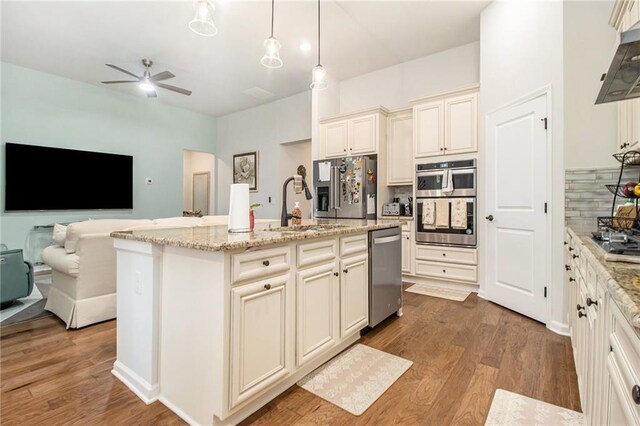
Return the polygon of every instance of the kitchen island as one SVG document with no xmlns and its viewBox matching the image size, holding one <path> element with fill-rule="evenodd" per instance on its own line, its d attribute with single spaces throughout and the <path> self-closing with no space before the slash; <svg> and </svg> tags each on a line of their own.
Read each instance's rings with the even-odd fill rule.
<svg viewBox="0 0 640 426">
<path fill-rule="evenodd" d="M 267 403 L 296 382 L 358 340 L 362 329 L 369 325 L 369 240 L 369 231 L 399 227 L 405 222 L 397 220 L 351 220 L 327 221 L 313 220 L 296 227 L 279 227 L 278 223 L 258 225 L 252 233 L 228 234 L 226 226 L 198 227 L 117 232 L 112 234 L 117 252 L 117 357 L 112 373 L 147 403 L 159 400 L 190 424 L 236 424 Z"/>
</svg>

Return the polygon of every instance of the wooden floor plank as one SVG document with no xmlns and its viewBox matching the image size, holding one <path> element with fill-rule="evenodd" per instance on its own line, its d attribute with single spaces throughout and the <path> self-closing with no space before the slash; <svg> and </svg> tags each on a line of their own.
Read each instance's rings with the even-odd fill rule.
<svg viewBox="0 0 640 426">
<path fill-rule="evenodd" d="M 376 425 L 445 424 L 482 425 L 487 414 L 495 389 L 502 388 L 576 410 L 580 409 L 575 370 L 569 338 L 552 333 L 539 323 L 472 295 L 462 303 L 405 292 L 404 317 L 391 317 L 362 337 L 361 343 L 413 361 L 412 367 L 360 417 L 355 416 L 295 385 L 244 421 L 243 425 L 318 425 L 335 424 Z M 183 421 L 159 402 L 146 405 L 110 373 L 116 354 L 116 321 L 109 321 L 78 330 L 66 330 L 64 324 L 54 316 L 0 328 L 0 423 L 4 425 L 183 425 Z"/>
</svg>

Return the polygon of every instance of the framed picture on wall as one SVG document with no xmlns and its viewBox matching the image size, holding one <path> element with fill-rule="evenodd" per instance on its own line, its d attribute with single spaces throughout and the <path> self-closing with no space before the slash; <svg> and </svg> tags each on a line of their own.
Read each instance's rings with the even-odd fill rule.
<svg viewBox="0 0 640 426">
<path fill-rule="evenodd" d="M 233 183 L 242 183 L 249 184 L 250 191 L 255 192 L 258 190 L 258 152 L 250 152 L 248 153 L 237 154 L 233 155 Z"/>
</svg>

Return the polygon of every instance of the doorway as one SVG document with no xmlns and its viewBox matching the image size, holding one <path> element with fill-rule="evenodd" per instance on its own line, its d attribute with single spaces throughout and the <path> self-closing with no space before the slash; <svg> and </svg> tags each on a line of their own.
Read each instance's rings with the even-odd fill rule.
<svg viewBox="0 0 640 426">
<path fill-rule="evenodd" d="M 543 323 L 547 323 L 546 288 L 549 267 L 547 248 L 550 227 L 547 215 L 548 138 L 546 122 L 547 112 L 547 93 L 543 94 L 487 115 L 486 142 L 486 207 L 485 211 L 486 259 L 486 296 L 490 300 Z"/>
<path fill-rule="evenodd" d="M 210 215 L 215 209 L 215 156 L 210 153 L 187 150 L 183 150 L 183 211 L 198 213 L 203 216 Z"/>
<path fill-rule="evenodd" d="M 289 177 L 296 174 L 298 166 L 302 165 L 306 168 L 307 174 L 306 182 L 313 193 L 312 171 L 311 140 L 304 140 L 293 142 L 280 144 L 280 157 L 279 178 L 278 182 L 283 182 Z M 304 193 L 295 195 L 292 184 L 287 187 L 287 211 L 291 212 L 296 202 L 299 202 L 303 213 L 303 219 L 308 219 L 312 217 L 312 200 L 306 200 Z M 279 199 L 277 205 L 280 206 L 283 200 Z M 283 196 L 279 193 L 279 197 Z"/>
</svg>

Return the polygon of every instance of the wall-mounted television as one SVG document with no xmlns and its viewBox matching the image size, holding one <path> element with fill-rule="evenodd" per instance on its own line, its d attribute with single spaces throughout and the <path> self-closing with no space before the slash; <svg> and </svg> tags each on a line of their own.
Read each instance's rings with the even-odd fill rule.
<svg viewBox="0 0 640 426">
<path fill-rule="evenodd" d="M 12 143 L 5 143 L 5 211 L 77 210 L 108 209 L 133 209 L 133 156 L 85 151 Z"/>
</svg>

